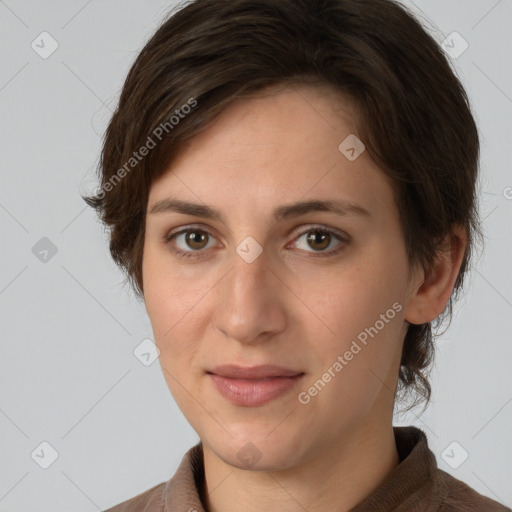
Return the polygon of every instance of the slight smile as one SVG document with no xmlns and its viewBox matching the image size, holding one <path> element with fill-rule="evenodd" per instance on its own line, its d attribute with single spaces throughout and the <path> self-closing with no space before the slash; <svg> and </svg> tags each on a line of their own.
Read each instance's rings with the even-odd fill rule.
<svg viewBox="0 0 512 512">
<path fill-rule="evenodd" d="M 306 373 L 274 365 L 266 365 L 251 367 L 244 367 L 232 365 L 223 365 L 206 372 L 212 380 L 216 388 L 222 396 L 235 405 L 246 407 L 254 407 L 262 405 L 280 396 L 293 388 Z"/>
</svg>

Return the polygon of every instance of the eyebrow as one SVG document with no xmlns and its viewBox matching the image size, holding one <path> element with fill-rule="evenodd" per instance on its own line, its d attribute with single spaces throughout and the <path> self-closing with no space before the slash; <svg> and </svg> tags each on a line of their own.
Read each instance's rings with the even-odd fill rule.
<svg viewBox="0 0 512 512">
<path fill-rule="evenodd" d="M 365 217 L 370 217 L 371 215 L 369 211 L 363 207 L 347 200 L 339 199 L 325 200 L 313 199 L 280 206 L 274 210 L 273 215 L 274 222 L 300 216 L 315 211 L 320 211 L 331 212 L 343 216 L 353 213 Z M 175 212 L 203 218 L 212 219 L 225 223 L 226 222 L 221 212 L 208 205 L 185 201 L 174 198 L 166 198 L 155 203 L 151 208 L 149 212 L 151 214 Z"/>
</svg>

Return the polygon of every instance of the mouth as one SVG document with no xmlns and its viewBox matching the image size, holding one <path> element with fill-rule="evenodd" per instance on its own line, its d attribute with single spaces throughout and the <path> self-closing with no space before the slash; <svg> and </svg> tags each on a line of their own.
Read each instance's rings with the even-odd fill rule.
<svg viewBox="0 0 512 512">
<path fill-rule="evenodd" d="M 306 373 L 274 365 L 267 365 L 252 367 L 243 367 L 232 365 L 223 365 L 206 372 L 218 392 L 226 399 L 235 405 L 246 407 L 253 407 L 260 406 L 275 399 L 291 390 Z"/>
</svg>

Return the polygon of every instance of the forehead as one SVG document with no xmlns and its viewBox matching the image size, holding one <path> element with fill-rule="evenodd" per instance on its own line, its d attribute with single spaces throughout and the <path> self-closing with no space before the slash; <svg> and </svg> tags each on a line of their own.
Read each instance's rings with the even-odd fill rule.
<svg viewBox="0 0 512 512">
<path fill-rule="evenodd" d="M 186 199 L 242 209 L 256 208 L 260 211 L 272 204 L 283 204 L 283 196 L 291 201 L 311 197 L 340 195 L 351 201 L 386 205 L 390 191 L 389 182 L 364 151 L 356 160 L 350 161 L 339 147 L 348 137 L 355 137 L 357 109 L 353 102 L 328 86 L 301 86 L 269 88 L 251 96 L 237 99 L 224 110 L 206 129 L 189 141 L 169 166 L 166 172 L 152 184 L 148 206 L 171 195 Z"/>
<path fill-rule="evenodd" d="M 320 149 L 318 142 L 329 132 L 356 133 L 357 109 L 355 102 L 348 95 L 344 95 L 326 84 L 310 85 L 286 85 L 280 84 L 234 99 L 223 112 L 202 132 L 184 146 L 182 153 L 199 150 L 199 146 L 217 146 L 222 151 L 229 150 L 230 154 L 250 148 L 255 145 L 280 146 L 284 148 L 301 146 L 302 140 L 307 139 L 310 143 L 303 148 L 304 152 L 315 146 Z M 326 140 L 326 145 L 332 141 Z"/>
</svg>

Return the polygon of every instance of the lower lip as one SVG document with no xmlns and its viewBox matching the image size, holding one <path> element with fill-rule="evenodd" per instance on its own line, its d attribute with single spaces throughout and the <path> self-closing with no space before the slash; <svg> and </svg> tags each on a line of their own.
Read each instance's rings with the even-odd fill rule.
<svg viewBox="0 0 512 512">
<path fill-rule="evenodd" d="M 274 399 L 292 389 L 303 376 L 303 374 L 291 377 L 272 377 L 265 379 L 250 379 L 230 378 L 224 377 L 214 374 L 209 374 L 213 382 L 220 394 L 234 404 L 240 406 L 253 407 L 262 405 Z"/>
</svg>

